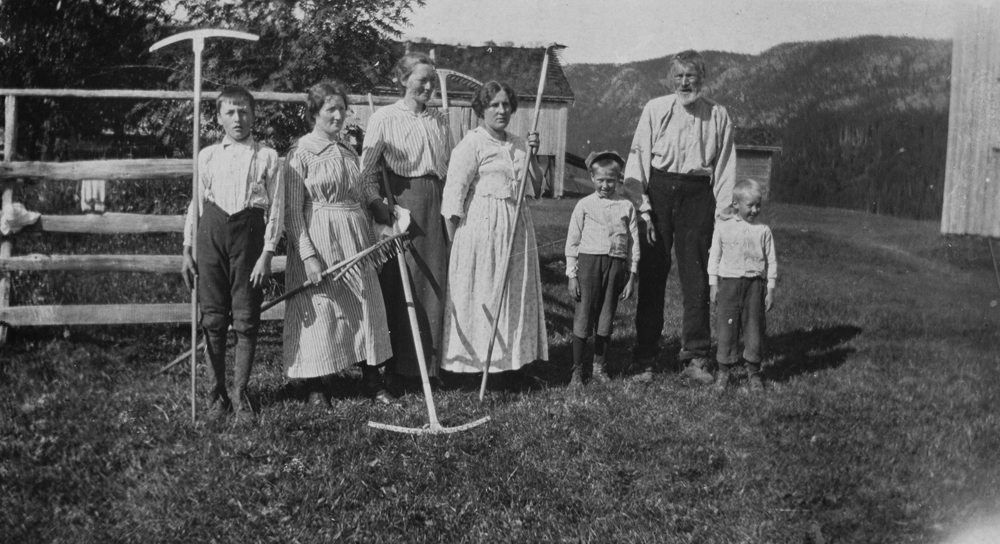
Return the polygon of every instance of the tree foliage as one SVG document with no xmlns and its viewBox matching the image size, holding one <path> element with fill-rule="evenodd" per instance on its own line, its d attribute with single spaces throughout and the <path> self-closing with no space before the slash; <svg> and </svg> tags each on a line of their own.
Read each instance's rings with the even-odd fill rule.
<svg viewBox="0 0 1000 544">
<path fill-rule="evenodd" d="M 356 92 L 365 92 L 384 81 L 393 60 L 391 41 L 398 37 L 412 6 L 424 4 L 421 0 L 80 0 L 3 0 L 0 4 L 0 85 L 16 88 L 191 89 L 193 81 L 193 57 L 190 46 L 180 42 L 149 55 L 148 47 L 156 41 L 190 28 L 230 28 L 260 35 L 258 42 L 223 39 L 207 40 L 203 57 L 203 90 L 213 90 L 225 84 L 239 84 L 255 91 L 302 92 L 312 84 L 330 78 L 340 79 Z M 33 99 L 19 101 L 20 152 L 30 158 L 73 158 L 55 152 L 59 141 L 91 139 L 112 133 L 119 139 L 153 136 L 174 153 L 187 154 L 190 145 L 191 103 L 181 102 L 111 100 Z M 305 129 L 299 105 L 262 105 L 258 117 L 267 119 L 267 129 L 258 134 L 282 150 Z M 207 139 L 213 138 L 213 108 L 208 104 L 203 116 Z"/>
<path fill-rule="evenodd" d="M 0 5 L 0 86 L 8 88 L 66 88 L 87 89 L 110 88 L 159 88 L 166 82 L 166 73 L 147 65 L 149 44 L 157 29 L 167 22 L 167 16 L 160 0 L 3 0 Z M 31 158 L 57 158 L 67 140 L 93 137 L 107 131 L 123 136 L 129 121 L 128 108 L 110 100 L 40 99 L 19 99 L 19 137 L 21 154 Z"/>
<path fill-rule="evenodd" d="M 258 42 L 221 39 L 207 41 L 204 54 L 203 89 L 208 90 L 227 84 L 238 84 L 254 91 L 302 92 L 315 83 L 330 79 L 339 79 L 354 92 L 363 93 L 371 90 L 379 83 L 385 84 L 395 58 L 391 47 L 394 39 L 398 38 L 412 5 L 422 5 L 423 0 L 317 0 L 305 1 L 237 0 L 179 0 L 178 5 L 184 16 L 185 24 L 197 28 L 227 28 L 246 31 L 261 36 Z M 267 118 L 267 124 L 258 135 L 283 152 L 296 137 L 309 130 L 298 104 L 258 104 L 258 118 Z M 192 55 L 173 49 L 157 59 L 159 63 L 171 68 L 170 84 L 178 88 L 191 88 Z M 166 111 L 159 105 L 157 112 L 166 121 L 160 134 L 163 141 L 182 142 L 186 140 L 188 117 L 177 113 L 191 105 L 170 106 Z M 211 116 L 213 107 L 209 106 L 202 118 Z M 206 129 L 216 126 L 209 121 Z M 209 139 L 220 135 L 208 134 Z"/>
</svg>

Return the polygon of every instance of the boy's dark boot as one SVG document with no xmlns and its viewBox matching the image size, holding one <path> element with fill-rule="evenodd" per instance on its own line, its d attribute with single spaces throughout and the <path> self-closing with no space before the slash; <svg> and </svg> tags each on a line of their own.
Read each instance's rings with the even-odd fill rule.
<svg viewBox="0 0 1000 544">
<path fill-rule="evenodd" d="M 248 397 L 248 385 L 257 341 L 256 337 L 237 332 L 237 341 L 235 359 L 234 389 L 232 397 L 233 409 L 239 422 L 253 422 L 256 417 Z"/>
<path fill-rule="evenodd" d="M 209 401 L 210 405 L 206 416 L 209 421 L 215 421 L 226 415 L 231 409 L 231 402 L 226 389 L 226 352 L 227 330 L 209 330 L 204 330 L 206 342 L 206 348 L 213 384 L 209 394 Z"/>
<path fill-rule="evenodd" d="M 748 383 L 750 391 L 755 392 L 763 392 L 764 387 L 761 375 L 762 372 L 761 363 L 747 363 L 748 377 Z"/>
<path fill-rule="evenodd" d="M 592 374 L 591 378 L 595 383 L 604 384 L 610 382 L 610 377 L 608 376 L 605 364 L 606 358 L 606 350 L 608 342 L 608 337 L 595 335 L 595 342 Z"/>
<path fill-rule="evenodd" d="M 583 338 L 573 335 L 572 343 L 573 357 L 573 364 L 571 378 L 569 384 L 569 388 L 573 389 L 577 389 L 583 386 L 583 358 L 587 340 Z"/>
<path fill-rule="evenodd" d="M 713 387 L 716 391 L 721 392 L 725 391 L 730 381 L 730 371 L 731 365 L 722 363 L 718 363 L 718 369 Z"/>
</svg>

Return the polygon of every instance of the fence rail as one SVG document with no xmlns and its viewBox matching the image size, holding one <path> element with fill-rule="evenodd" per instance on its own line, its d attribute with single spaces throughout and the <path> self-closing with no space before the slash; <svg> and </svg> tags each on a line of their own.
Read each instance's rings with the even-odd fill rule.
<svg viewBox="0 0 1000 544">
<path fill-rule="evenodd" d="M 78 181 L 87 179 L 122 180 L 177 179 L 191 176 L 193 167 L 192 159 L 131 159 L 127 160 L 111 160 L 60 162 L 41 162 L 37 161 L 11 162 L 0 165 L 0 180 L 11 179 L 46 179 L 68 181 Z"/>
<path fill-rule="evenodd" d="M 174 274 L 180 271 L 182 259 L 179 255 L 54 255 L 33 254 L 0 259 L 0 272 L 23 271 L 75 271 L 102 272 L 135 272 L 161 274 Z M 272 273 L 285 273 L 287 260 L 285 256 L 274 256 L 271 263 Z"/>
<path fill-rule="evenodd" d="M 78 305 L 21 306 L 0 308 L 0 324 L 7 326 L 58 326 L 187 323 L 191 320 L 191 307 L 190 303 L 172 304 Z M 284 302 L 279 304 L 263 313 L 262 320 L 278 320 L 284 318 Z"/>
</svg>

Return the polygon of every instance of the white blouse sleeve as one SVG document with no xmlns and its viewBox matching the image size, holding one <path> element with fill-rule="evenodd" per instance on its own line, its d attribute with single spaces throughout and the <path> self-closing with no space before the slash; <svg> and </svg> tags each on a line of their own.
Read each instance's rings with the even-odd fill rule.
<svg viewBox="0 0 1000 544">
<path fill-rule="evenodd" d="M 470 132 L 454 150 L 451 156 L 442 197 L 441 213 L 447 220 L 454 216 L 465 217 L 465 201 L 473 182 L 479 175 L 480 162 L 479 150 L 474 140 L 474 133 Z"/>
</svg>

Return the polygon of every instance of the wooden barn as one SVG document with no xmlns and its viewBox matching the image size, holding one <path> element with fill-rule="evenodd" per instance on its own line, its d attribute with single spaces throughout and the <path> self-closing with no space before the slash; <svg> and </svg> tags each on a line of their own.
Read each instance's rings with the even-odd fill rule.
<svg viewBox="0 0 1000 544">
<path fill-rule="evenodd" d="M 1000 4 L 993 2 L 978 2 L 959 7 L 953 47 L 947 157 L 941 231 L 945 234 L 977 235 L 1000 239 L 1000 32 Z"/>
<path fill-rule="evenodd" d="M 481 46 L 460 46 L 429 43 L 400 44 L 400 56 L 405 48 L 430 54 L 435 60 L 438 67 L 455 71 L 472 77 L 484 82 L 494 80 L 508 83 L 517 91 L 519 106 L 508 127 L 508 131 L 523 137 L 531 127 L 535 100 L 545 48 L 526 48 L 489 45 Z M 546 176 L 546 193 L 550 196 L 561 196 L 564 190 L 563 183 L 565 171 L 566 133 L 568 110 L 574 100 L 572 89 L 560 66 L 554 66 L 548 77 L 543 97 L 538 129 L 541 141 L 539 159 Z M 456 145 L 468 131 L 478 126 L 480 121 L 471 108 L 471 90 L 449 83 L 450 118 L 453 140 Z M 373 110 L 363 103 L 353 105 L 355 121 L 364 128 Z M 383 101 L 393 95 L 399 96 L 398 90 L 389 85 L 383 85 L 379 94 Z M 440 107 L 440 100 L 434 100 L 431 106 Z"/>
</svg>

